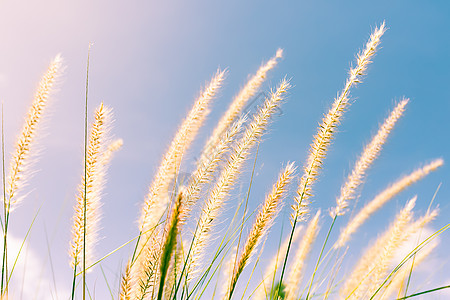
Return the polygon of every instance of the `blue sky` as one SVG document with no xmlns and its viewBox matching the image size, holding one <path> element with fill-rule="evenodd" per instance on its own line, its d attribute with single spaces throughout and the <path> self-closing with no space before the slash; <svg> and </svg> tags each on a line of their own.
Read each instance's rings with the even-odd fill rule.
<svg viewBox="0 0 450 300">
<path fill-rule="evenodd" d="M 229 75 L 204 129 L 189 156 L 193 157 L 230 101 L 251 74 L 280 47 L 284 49 L 284 58 L 270 75 L 262 90 L 268 91 L 285 76 L 292 78 L 293 87 L 280 115 L 276 116 L 260 148 L 250 206 L 254 208 L 259 204 L 282 165 L 289 161 L 303 165 L 318 122 L 344 83 L 355 54 L 363 47 L 372 29 L 385 20 L 388 29 L 383 37 L 381 46 L 363 82 L 352 93 L 353 104 L 345 117 L 332 145 L 319 180 L 315 187 L 313 208 L 326 210 L 335 200 L 341 184 L 361 150 L 394 105 L 403 96 L 411 99 L 404 116 L 394 130 L 380 157 L 371 169 L 361 192 L 360 203 L 370 199 L 390 182 L 435 158 L 449 160 L 450 68 L 449 48 L 450 4 L 446 1 L 239 1 L 62 1 L 0 1 L 0 101 L 4 102 L 7 152 L 10 153 L 35 88 L 49 61 L 59 52 L 64 58 L 66 68 L 51 106 L 44 137 L 40 141 L 41 155 L 35 166 L 37 172 L 30 182 L 28 198 L 12 217 L 11 234 L 21 239 L 39 207 L 39 213 L 28 243 L 28 248 L 45 262 L 44 276 L 51 277 L 45 231 L 48 235 L 56 280 L 62 294 L 68 289 L 71 274 L 67 254 L 70 232 L 72 209 L 81 172 L 83 133 L 85 69 L 88 44 L 92 42 L 89 98 L 91 111 L 102 101 L 113 108 L 115 117 L 113 133 L 124 140 L 124 147 L 114 160 L 109 173 L 104 200 L 100 256 L 137 234 L 137 220 L 140 206 L 152 177 L 179 124 L 201 89 L 219 67 L 229 69 Z M 369 222 L 353 246 L 357 257 L 359 249 L 385 228 L 396 212 L 413 195 L 418 195 L 417 210 L 423 213 L 440 183 L 441 187 L 435 201 L 442 211 L 432 228 L 439 228 L 449 223 L 450 207 L 449 168 L 445 166 L 397 197 Z M 129 248 L 111 257 L 105 264 L 105 271 L 115 285 L 114 275 L 127 258 Z M 444 234 L 436 256 L 448 264 L 449 234 Z M 97 279 L 97 299 L 106 299 L 101 273 L 93 272 L 91 280 Z M 436 286 L 450 280 L 448 274 L 441 282 L 434 278 L 431 285 Z M 37 300 L 42 298 L 49 286 L 42 286 Z M 330 220 L 324 216 L 322 226 L 328 228 Z M 242 177 L 248 179 L 250 163 Z M 193 165 L 185 164 L 187 173 Z M 240 195 L 237 188 L 233 199 Z"/>
</svg>

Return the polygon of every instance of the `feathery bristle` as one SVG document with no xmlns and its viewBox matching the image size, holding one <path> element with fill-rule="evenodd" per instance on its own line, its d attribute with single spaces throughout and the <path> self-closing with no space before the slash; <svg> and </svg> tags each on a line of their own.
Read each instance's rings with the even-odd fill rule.
<svg viewBox="0 0 450 300">
<path fill-rule="evenodd" d="M 211 136 L 208 140 L 204 148 L 202 155 L 202 159 L 209 156 L 214 149 L 224 133 L 239 116 L 242 113 L 245 106 L 250 99 L 255 96 L 266 78 L 268 72 L 276 66 L 278 62 L 278 59 L 282 57 L 283 51 L 282 49 L 278 49 L 275 56 L 260 67 L 256 73 L 247 83 L 233 100 L 230 106 L 218 123 Z"/>
<path fill-rule="evenodd" d="M 289 163 L 280 174 L 276 183 L 273 185 L 272 190 L 267 196 L 265 201 L 258 214 L 245 243 L 243 249 L 233 273 L 231 279 L 229 279 L 225 282 L 230 282 L 227 298 L 231 298 L 234 289 L 238 279 L 244 268 L 248 263 L 252 255 L 263 237 L 269 230 L 279 210 L 279 206 L 286 192 L 286 187 L 291 181 L 296 168 L 295 168 L 294 163 Z"/>
<path fill-rule="evenodd" d="M 133 299 L 132 296 L 132 291 L 130 267 L 130 262 L 128 262 L 123 275 L 120 282 L 120 290 L 119 299 L 122 300 L 129 300 Z"/>
<path fill-rule="evenodd" d="M 318 223 L 321 211 L 319 209 L 314 217 L 309 223 L 305 234 L 300 242 L 299 246 L 297 251 L 286 282 L 286 300 L 292 300 L 297 299 L 297 294 L 304 271 L 307 258 L 313 246 L 317 236 L 319 229 Z"/>
<path fill-rule="evenodd" d="M 140 220 L 140 232 L 141 236 L 138 242 L 137 249 L 137 253 L 142 253 L 145 247 L 150 248 L 153 246 L 148 243 L 152 233 L 166 209 L 169 202 L 169 196 L 170 184 L 175 177 L 180 165 L 182 157 L 194 139 L 198 131 L 203 124 L 209 111 L 209 107 L 217 92 L 221 87 L 227 73 L 227 71 L 218 70 L 207 87 L 203 90 L 177 132 L 168 150 L 165 154 L 157 172 L 150 187 L 142 208 Z M 132 265 L 132 269 L 131 273 L 136 274 L 140 273 L 139 269 L 143 266 L 144 255 L 138 255 Z M 133 270 L 135 268 L 139 270 Z"/>
<path fill-rule="evenodd" d="M 29 110 L 22 129 L 15 146 L 15 151 L 13 153 L 7 180 L 5 206 L 11 211 L 17 206 L 21 199 L 16 195 L 21 186 L 25 185 L 27 180 L 30 175 L 27 171 L 31 164 L 30 157 L 34 154 L 30 151 L 33 146 L 36 138 L 36 134 L 45 110 L 47 106 L 50 94 L 55 83 L 60 75 L 62 67 L 62 58 L 58 54 L 52 61 L 40 82 L 31 106 Z"/>
<path fill-rule="evenodd" d="M 357 65 L 349 71 L 349 75 L 344 88 L 335 100 L 330 110 L 324 117 L 318 128 L 318 131 L 314 138 L 308 158 L 304 168 L 304 175 L 302 176 L 293 207 L 292 220 L 296 222 L 305 213 L 304 206 L 308 200 L 312 195 L 312 184 L 317 179 L 318 173 L 326 156 L 329 145 L 334 135 L 335 129 L 339 124 L 344 113 L 350 104 L 349 95 L 351 87 L 360 82 L 366 71 L 367 67 L 376 51 L 376 49 L 385 30 L 385 25 L 383 21 L 380 27 L 375 29 L 366 45 L 365 51 L 357 55 Z"/>
<path fill-rule="evenodd" d="M 103 163 L 107 163 L 106 164 L 110 162 L 115 152 L 116 152 L 121 149 L 121 148 L 123 145 L 123 140 L 121 139 L 117 139 L 115 140 L 109 144 L 102 156 L 102 159 Z"/>
<path fill-rule="evenodd" d="M 221 86 L 227 71 L 218 71 L 211 81 L 208 87 L 203 91 L 186 118 L 174 138 L 169 149 L 165 155 L 148 193 L 142 212 L 141 220 L 141 227 L 143 231 L 156 225 L 158 220 L 161 216 L 167 205 L 168 201 L 167 195 L 171 181 L 175 174 L 181 160 L 183 154 L 187 149 L 194 138 L 197 132 L 203 123 L 209 110 L 209 105 L 218 90 Z"/>
<path fill-rule="evenodd" d="M 95 245 L 98 240 L 98 233 L 100 216 L 101 196 L 105 179 L 106 166 L 102 160 L 102 154 L 106 148 L 107 135 L 109 128 L 111 117 L 111 110 L 102 104 L 95 110 L 95 118 L 90 133 L 85 164 L 86 172 L 86 178 L 82 175 L 82 181 L 78 189 L 79 193 L 77 197 L 77 202 L 75 206 L 75 214 L 73 219 L 71 248 L 70 253 L 71 259 L 71 265 L 74 269 L 82 260 L 84 244 L 86 245 L 86 260 L 89 265 L 93 260 L 93 250 Z M 84 240 L 84 218 L 86 217 L 86 240 Z M 84 207 L 86 207 L 86 216 L 84 214 Z"/>
<path fill-rule="evenodd" d="M 193 107 L 179 129 L 166 153 L 150 188 L 143 207 L 140 221 L 141 227 L 141 231 L 146 231 L 146 229 L 154 227 L 166 208 L 168 201 L 168 195 L 170 187 L 170 183 L 175 176 L 181 162 L 182 156 L 188 148 L 195 137 L 199 129 L 203 124 L 209 111 L 209 106 L 222 84 L 227 72 L 218 70 L 216 74 L 212 79 L 209 84 L 197 99 Z"/>
<path fill-rule="evenodd" d="M 189 182 L 185 192 L 186 205 L 183 207 L 181 215 L 181 224 L 188 216 L 188 214 L 192 208 L 197 202 L 200 197 L 201 188 L 211 181 L 214 176 L 214 172 L 218 169 L 219 164 L 226 152 L 228 152 L 231 147 L 232 149 L 232 144 L 236 137 L 242 129 L 243 125 L 246 121 L 246 116 L 237 121 L 230 127 L 222 138 L 218 142 L 218 143 L 208 158 L 197 164 L 197 168 Z"/>
<path fill-rule="evenodd" d="M 231 188 L 236 181 L 241 168 L 248 157 L 251 149 L 261 137 L 268 124 L 269 120 L 281 103 L 285 94 L 290 87 L 289 82 L 284 78 L 275 92 L 271 92 L 271 97 L 266 100 L 263 106 L 253 118 L 252 122 L 248 126 L 243 136 L 234 148 L 233 152 L 210 193 L 204 206 L 198 223 L 198 227 L 193 237 L 191 254 L 187 269 L 188 276 L 192 276 L 195 272 L 195 267 L 200 259 L 205 248 L 213 222 L 217 217 Z"/>
<path fill-rule="evenodd" d="M 409 100 L 410 99 L 404 99 L 399 103 L 380 127 L 377 133 L 369 144 L 365 147 L 363 152 L 357 162 L 356 162 L 352 172 L 345 183 L 342 187 L 340 196 L 337 199 L 337 205 L 335 209 L 330 212 L 332 219 L 337 215 L 343 215 L 348 207 L 348 200 L 353 198 L 359 185 L 361 184 L 366 171 L 373 163 L 378 156 L 391 131 L 399 118 L 401 117 Z"/>
<path fill-rule="evenodd" d="M 347 226 L 342 230 L 338 239 L 334 247 L 337 248 L 342 247 L 349 241 L 351 237 L 364 222 L 387 202 L 406 188 L 423 178 L 431 172 L 443 165 L 444 161 L 441 159 L 437 159 L 425 166 L 412 172 L 412 173 L 401 178 L 379 194 L 359 211 L 349 222 Z"/>
<path fill-rule="evenodd" d="M 361 299 L 371 286 L 374 286 L 375 278 L 374 277 L 378 276 L 376 269 L 383 268 L 387 262 L 389 257 L 403 240 L 407 238 L 406 231 L 412 218 L 412 209 L 414 208 L 416 197 L 410 200 L 398 215 L 393 223 L 389 228 L 382 236 L 378 238 L 374 245 L 370 247 L 360 259 L 356 266 L 353 270 L 351 274 L 345 282 L 340 292 L 342 296 L 352 299 Z"/>
<path fill-rule="evenodd" d="M 381 296 L 381 299 L 392 299 L 392 294 L 397 291 L 402 292 L 403 283 L 405 279 L 411 271 L 411 269 L 408 265 L 401 267 L 400 271 L 396 272 Z M 426 260 L 431 253 L 436 247 L 438 243 L 432 243 L 423 248 L 415 255 L 414 264 L 414 268 L 417 268 L 422 262 Z M 400 298 L 401 296 L 399 295 L 395 298 Z"/>
<path fill-rule="evenodd" d="M 408 226 L 404 229 L 398 228 L 397 234 L 393 232 L 389 241 L 385 245 L 383 250 L 380 256 L 374 264 L 375 268 L 373 272 L 372 271 L 373 276 L 371 280 L 370 279 L 370 284 L 367 290 L 371 294 L 379 288 L 388 274 L 389 268 L 389 263 L 391 263 L 394 257 L 395 250 L 399 249 L 402 244 L 408 239 L 415 234 L 421 229 L 435 218 L 438 214 L 438 210 L 434 210 L 429 212 L 422 217 L 418 220 L 413 222 L 408 222 Z"/>
<path fill-rule="evenodd" d="M 146 244 L 151 246 L 142 248 L 140 255 L 143 259 L 136 260 L 132 266 L 130 272 L 132 280 L 131 289 L 131 295 L 133 295 L 132 299 L 145 299 L 148 295 L 152 295 L 157 287 L 157 282 L 159 278 L 159 271 L 158 269 L 160 261 L 162 244 L 160 240 L 161 236 L 160 232 L 154 232 L 153 235 L 149 236 L 149 240 Z"/>
</svg>

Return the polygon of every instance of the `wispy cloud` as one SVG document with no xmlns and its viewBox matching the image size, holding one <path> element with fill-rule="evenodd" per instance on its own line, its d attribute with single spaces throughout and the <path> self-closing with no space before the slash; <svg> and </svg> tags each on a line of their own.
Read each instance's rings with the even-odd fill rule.
<svg viewBox="0 0 450 300">
<path fill-rule="evenodd" d="M 26 241 L 22 247 L 23 239 L 15 237 L 9 234 L 8 239 L 8 270 L 10 273 L 21 247 L 22 249 L 13 271 L 12 277 L 10 281 L 9 292 L 9 299 L 25 299 L 44 300 L 65 299 L 69 296 L 69 291 L 57 286 L 58 298 L 55 294 L 55 285 L 45 271 L 44 262 L 31 247 Z M 3 250 L 3 239 L 0 240 L 0 245 Z"/>
</svg>

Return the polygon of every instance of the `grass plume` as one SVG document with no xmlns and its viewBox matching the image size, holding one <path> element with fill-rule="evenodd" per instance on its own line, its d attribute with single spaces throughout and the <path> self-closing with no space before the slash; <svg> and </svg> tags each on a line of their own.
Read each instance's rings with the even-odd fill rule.
<svg viewBox="0 0 450 300">
<path fill-rule="evenodd" d="M 406 188 L 425 177 L 426 175 L 442 166 L 444 162 L 442 159 L 437 159 L 428 164 L 423 167 L 418 169 L 396 181 L 383 191 L 367 204 L 350 220 L 345 228 L 341 232 L 335 246 L 336 248 L 343 247 L 357 230 L 369 217 L 383 206 L 387 202 Z"/>
<path fill-rule="evenodd" d="M 49 100 L 53 88 L 62 71 L 62 57 L 58 54 L 52 61 L 40 82 L 29 110 L 20 134 L 15 145 L 15 150 L 12 155 L 8 176 L 6 179 L 3 122 L 3 104 L 2 107 L 2 137 L 3 193 L 3 218 L 2 222 L 3 238 L 2 273 L 0 297 L 8 298 L 8 285 L 9 280 L 8 271 L 8 249 L 7 244 L 10 213 L 18 206 L 22 199 L 19 193 L 31 176 L 30 168 L 32 163 L 32 159 L 34 155 L 33 148 L 36 141 L 36 136 Z"/>
<path fill-rule="evenodd" d="M 228 109 L 219 121 L 217 125 L 205 146 L 203 152 L 203 157 L 208 157 L 215 147 L 217 143 L 221 140 L 222 136 L 238 117 L 242 112 L 249 100 L 256 95 L 267 76 L 267 73 L 277 65 L 278 60 L 282 58 L 283 53 L 283 49 L 278 49 L 274 57 L 273 57 L 259 68 L 246 84 L 234 98 Z"/>
<path fill-rule="evenodd" d="M 337 206 L 331 213 L 332 218 L 337 215 L 343 215 L 348 205 L 348 201 L 354 197 L 357 188 L 361 184 L 366 171 L 373 163 L 378 156 L 383 145 L 398 119 L 402 116 L 409 99 L 404 99 L 398 103 L 398 104 L 385 121 L 380 127 L 377 133 L 366 147 L 355 165 L 351 174 L 349 175 L 347 180 L 341 189 L 341 193 L 337 200 Z"/>
<path fill-rule="evenodd" d="M 86 175 L 83 175 L 76 200 L 75 211 L 72 228 L 72 239 L 70 247 L 71 267 L 76 269 L 83 260 L 83 250 L 85 246 L 85 252 L 87 264 L 91 264 L 94 260 L 94 245 L 99 241 L 98 234 L 100 217 L 101 195 L 104 187 L 105 179 L 106 166 L 102 155 L 107 148 L 108 134 L 111 118 L 111 110 L 101 103 L 95 112 L 95 118 L 91 128 L 85 165 L 86 165 Z M 86 204 L 86 216 L 84 213 L 85 202 Z M 83 225 L 86 217 L 86 227 Z"/>
<path fill-rule="evenodd" d="M 32 155 L 31 149 L 36 138 L 36 134 L 49 100 L 49 97 L 56 82 L 62 71 L 62 57 L 58 54 L 50 64 L 46 72 L 40 82 L 33 101 L 26 118 L 21 132 L 17 140 L 11 161 L 8 175 L 6 192 L 7 198 L 5 203 L 8 207 L 8 211 L 12 211 L 18 205 L 21 198 L 16 195 L 21 186 L 24 186 L 29 175 L 28 168 L 29 170 L 30 159 Z"/>
<path fill-rule="evenodd" d="M 230 300 L 238 279 L 244 268 L 248 263 L 254 251 L 267 231 L 269 230 L 279 210 L 279 206 L 286 191 L 286 187 L 292 179 L 295 170 L 294 163 L 289 163 L 280 174 L 276 183 L 274 184 L 270 193 L 267 197 L 257 216 L 248 236 L 233 272 L 226 297 L 224 298 Z"/>
<path fill-rule="evenodd" d="M 385 268 L 388 260 L 391 256 L 393 251 L 397 248 L 405 237 L 404 233 L 407 229 L 412 219 L 412 211 L 415 205 L 416 197 L 413 197 L 406 205 L 401 212 L 397 215 L 395 220 L 390 227 L 375 243 L 372 247 L 370 247 L 360 259 L 353 271 L 344 284 L 341 295 L 347 299 L 361 299 L 369 291 L 374 287 L 375 280 L 379 280 L 378 275 L 375 270 Z"/>
<path fill-rule="evenodd" d="M 193 143 L 210 110 L 211 105 L 228 72 L 219 70 L 201 92 L 175 134 L 156 171 L 143 203 L 136 235 L 95 261 L 95 253 L 104 249 L 94 247 L 98 241 L 101 201 L 107 168 L 115 153 L 124 145 L 121 139 L 109 140 L 111 110 L 102 104 L 96 109 L 92 126 L 88 126 L 88 75 L 86 81 L 84 174 L 78 187 L 69 253 L 73 270 L 72 297 L 98 299 L 98 281 L 87 284 L 93 274 L 86 276 L 86 271 L 112 257 L 129 246 L 129 258 L 122 274 L 110 273 L 116 283 L 115 287 L 102 266 L 101 271 L 112 299 L 131 300 L 148 300 L 253 299 L 285 300 L 321 298 L 358 299 L 384 299 L 396 291 L 400 300 L 450 288 L 446 285 L 409 294 L 417 280 L 411 280 L 414 269 L 435 245 L 430 242 L 450 227 L 450 223 L 424 238 L 418 237 L 414 247 L 408 245 L 438 216 L 438 208 L 432 208 L 438 189 L 425 214 L 415 217 L 414 209 L 416 198 L 409 201 L 396 215 L 392 223 L 356 261 L 354 266 L 346 264 L 345 257 L 354 247 L 344 247 L 362 224 L 388 201 L 406 188 L 442 166 L 444 161 L 439 158 L 396 181 L 364 206 L 336 236 L 331 233 L 358 194 L 361 183 L 365 181 L 370 166 L 374 163 L 394 126 L 404 112 L 409 99 L 401 98 L 361 153 L 337 194 L 336 203 L 329 210 L 333 221 L 321 217 L 321 211 L 312 200 L 314 185 L 320 174 L 336 132 L 352 102 L 351 91 L 363 79 L 386 27 L 383 23 L 374 29 L 364 49 L 359 53 L 342 90 L 338 94 L 320 122 L 296 185 L 294 197 L 288 203 L 293 207 L 282 210 L 296 168 L 292 162 L 283 167 L 260 206 L 253 210 L 255 193 L 261 174 L 269 169 L 258 166 L 267 149 L 260 146 L 264 134 L 291 87 L 290 80 L 282 79 L 257 110 L 247 114 L 245 106 L 256 96 L 268 74 L 278 63 L 282 55 L 281 50 L 261 67 L 236 96 L 198 156 L 191 156 L 188 150 Z M 32 148 L 49 93 L 60 67 L 60 61 L 55 59 L 41 85 L 27 119 L 24 131 L 19 137 L 17 152 L 13 153 L 9 180 L 6 175 L 2 109 L 2 136 L 4 213 L 1 219 L 4 234 L 1 294 L 1 299 L 16 298 L 17 294 L 9 290 L 9 282 L 31 227 L 27 232 L 12 268 L 8 268 L 8 226 L 10 209 L 18 204 L 27 175 Z M 313 253 L 322 220 L 330 225 L 318 253 Z M 243 176 L 246 164 L 255 151 L 253 167 L 248 183 Z M 276 220 L 282 219 L 280 232 L 268 234 Z M 232 197 L 238 186 L 246 188 L 246 197 Z M 402 247 L 410 252 L 399 262 L 394 260 Z M 302 225 L 310 210 L 318 212 Z M 225 211 L 228 204 L 233 205 L 234 215 Z M 324 183 L 324 189 L 332 189 L 332 180 Z M 354 268 L 345 274 L 340 274 L 349 266 Z M 262 267 L 267 270 L 260 276 L 256 276 Z M 57 276 L 53 275 L 53 285 L 56 289 Z M 335 240 L 334 248 L 326 244 Z M 232 220 L 225 224 L 228 215 Z M 77 295 L 78 288 L 84 292 Z"/>
<path fill-rule="evenodd" d="M 158 218 L 162 216 L 168 202 L 167 194 L 170 189 L 170 183 L 174 177 L 181 160 L 183 154 L 188 148 L 195 137 L 199 129 L 202 125 L 209 111 L 209 107 L 217 92 L 220 88 L 227 72 L 219 69 L 206 88 L 202 92 L 196 101 L 193 107 L 180 127 L 163 159 L 151 185 L 142 210 L 142 215 L 140 221 L 141 227 L 141 231 L 145 232 L 148 229 L 156 226 Z"/>
<path fill-rule="evenodd" d="M 175 176 L 180 165 L 183 153 L 188 149 L 207 116 L 210 104 L 216 95 L 222 84 L 227 72 L 218 70 L 207 87 L 203 90 L 177 132 L 167 152 L 166 152 L 150 187 L 142 208 L 140 223 L 140 237 L 136 244 L 136 253 L 142 253 L 153 246 L 147 243 L 151 240 L 151 235 L 153 230 L 157 225 L 165 210 L 169 202 L 169 196 L 170 184 Z M 132 258 L 131 267 L 131 273 L 133 278 L 142 278 L 144 270 L 144 260 L 145 255 L 139 255 Z"/>
<path fill-rule="evenodd" d="M 187 269 L 195 272 L 194 268 L 188 267 L 191 265 L 196 266 L 198 263 L 206 247 L 213 221 L 217 218 L 227 196 L 231 188 L 236 181 L 241 168 L 248 157 L 251 149 L 257 142 L 262 135 L 268 124 L 270 118 L 281 103 L 290 86 L 288 81 L 285 79 L 281 81 L 278 87 L 265 102 L 246 129 L 243 136 L 234 148 L 232 154 L 214 186 L 208 196 L 207 201 L 203 207 L 193 239 L 191 249 L 191 259 Z"/>
<path fill-rule="evenodd" d="M 344 88 L 335 99 L 330 110 L 324 117 L 313 140 L 308 158 L 304 168 L 304 173 L 301 179 L 297 194 L 293 208 L 292 218 L 295 222 L 301 216 L 305 201 L 312 196 L 312 183 L 317 180 L 318 172 L 321 167 L 324 160 L 336 128 L 339 124 L 345 111 L 351 103 L 349 96 L 351 88 L 361 82 L 362 78 L 365 74 L 368 66 L 371 62 L 371 58 L 373 57 L 380 42 L 381 37 L 385 30 L 385 25 L 383 22 L 381 26 L 375 29 L 366 45 L 365 50 L 357 55 L 357 63 L 355 67 L 350 70 L 349 75 Z"/>
</svg>

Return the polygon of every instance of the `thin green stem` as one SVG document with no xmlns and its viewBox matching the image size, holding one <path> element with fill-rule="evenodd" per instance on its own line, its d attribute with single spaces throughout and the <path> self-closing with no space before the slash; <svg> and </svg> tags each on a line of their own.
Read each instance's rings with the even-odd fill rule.
<svg viewBox="0 0 450 300">
<path fill-rule="evenodd" d="M 74 300 L 75 296 L 76 279 L 77 274 L 76 270 L 76 266 L 78 262 L 77 261 L 77 254 L 74 259 L 74 270 L 72 283 L 71 300 Z"/>
<path fill-rule="evenodd" d="M 2 162 L 3 184 L 3 203 L 5 223 L 3 227 L 3 224 L 2 224 L 4 235 L 3 253 L 2 260 L 2 270 L 1 291 L 1 295 L 7 294 L 8 284 L 8 278 L 7 257 L 7 236 L 9 219 L 10 201 L 10 197 L 6 203 L 6 183 L 5 160 L 5 156 L 4 133 L 4 126 L 3 107 L 2 103 Z"/>
<path fill-rule="evenodd" d="M 89 66 L 90 52 L 92 44 L 91 42 L 89 45 L 87 61 L 86 81 L 85 96 L 85 130 L 84 153 L 84 188 L 83 211 L 83 245 L 82 268 L 82 299 L 85 300 L 86 298 L 86 237 L 87 217 L 86 212 L 87 214 L 87 158 L 88 136 L 88 93 L 89 71 Z M 76 266 L 75 269 L 75 275 L 76 273 Z"/>
<path fill-rule="evenodd" d="M 447 286 L 444 286 L 428 290 L 413 294 L 403 297 L 395 299 L 397 300 L 401 300 L 410 298 L 418 296 L 429 293 L 445 289 L 450 288 L 450 285 L 445 285 Z"/>
<path fill-rule="evenodd" d="M 280 279 L 278 288 L 276 292 L 274 292 L 274 299 L 277 299 L 280 294 L 282 285 L 282 282 L 286 268 L 288 257 L 294 234 L 297 222 L 297 218 L 295 218 L 295 219 L 293 222 L 292 229 L 290 234 L 288 246 L 286 252 L 285 258 L 284 259 L 283 266 Z"/>
<path fill-rule="evenodd" d="M 1 124 L 2 138 L 1 136 L 2 142 L 2 177 L 3 197 L 3 201 L 4 207 L 6 204 L 6 181 L 5 162 L 5 152 L 4 133 L 4 127 L 3 108 L 3 101 L 2 103 L 2 113 Z M 0 223 L 2 228 L 2 232 L 4 232 L 4 227 L 3 220 L 0 215 Z M 6 216 L 6 214 L 3 215 Z"/>
<path fill-rule="evenodd" d="M 107 279 L 107 278 L 101 265 L 100 264 L 100 268 L 104 279 L 107 286 L 109 292 L 111 296 L 111 299 L 114 300 L 114 296 L 112 292 L 112 290 Z"/>
<path fill-rule="evenodd" d="M 315 267 L 313 272 L 308 290 L 306 297 L 306 300 L 308 300 L 310 295 L 311 290 L 315 276 L 316 273 L 323 254 L 323 252 L 325 248 L 331 232 L 337 218 L 337 215 L 335 215 L 328 231 L 326 238 L 324 242 Z"/>
<path fill-rule="evenodd" d="M 250 180 L 250 184 L 247 193 L 247 195 L 245 203 L 244 210 L 242 218 L 242 224 L 241 229 L 239 235 L 234 264 L 233 271 L 234 273 L 237 269 L 238 259 L 239 250 L 242 236 L 243 228 L 244 228 L 245 216 L 247 212 L 248 203 L 254 175 L 257 159 L 259 151 L 259 147 L 260 143 L 258 143 L 256 153 L 254 160 L 251 176 Z M 230 291 L 227 299 L 231 299 L 233 293 L 235 288 L 235 284 L 232 286 L 230 286 Z"/>
<path fill-rule="evenodd" d="M 449 223 L 431 235 L 414 248 L 412 251 L 407 254 L 399 264 L 395 267 L 378 288 L 371 297 L 370 300 L 374 298 L 377 294 L 388 281 L 405 263 L 418 252 L 426 245 L 432 240 L 450 228 L 450 223 Z M 347 297 L 348 298 L 356 289 Z"/>
<path fill-rule="evenodd" d="M 11 273 L 10 273 L 7 281 L 6 282 L 6 286 L 8 286 L 11 279 L 13 273 L 17 264 L 18 260 L 26 241 L 28 237 L 32 227 L 33 226 L 38 215 L 40 211 L 40 208 L 39 208 L 34 217 L 31 223 L 23 240 L 20 247 L 16 257 L 12 266 Z"/>
</svg>

